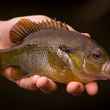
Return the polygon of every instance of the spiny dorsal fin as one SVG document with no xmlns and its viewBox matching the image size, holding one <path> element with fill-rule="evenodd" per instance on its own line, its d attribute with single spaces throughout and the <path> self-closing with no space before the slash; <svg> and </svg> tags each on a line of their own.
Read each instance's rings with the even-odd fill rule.
<svg viewBox="0 0 110 110">
<path fill-rule="evenodd" d="M 33 32 L 37 32 L 39 29 L 38 25 L 30 20 L 26 19 L 21 19 L 20 21 L 15 24 L 12 28 L 10 32 L 10 40 L 14 43 L 18 44 L 21 43 L 26 36 Z"/>
<path fill-rule="evenodd" d="M 62 22 L 53 20 L 53 19 L 40 22 L 41 23 L 37 23 L 25 18 L 22 19 L 15 24 L 12 28 L 10 32 L 10 41 L 11 39 L 12 43 L 19 44 L 23 41 L 25 37 L 26 37 L 30 34 L 34 32 L 36 32 L 43 29 L 53 29 L 62 30 L 69 31 L 69 26 L 68 28 L 67 24 L 63 23 Z"/>
<path fill-rule="evenodd" d="M 50 29 L 48 28 L 53 29 L 62 30 L 69 31 L 69 29 L 67 25 L 67 24 L 64 23 L 60 21 L 56 21 L 51 19 L 51 20 L 42 21 L 41 23 L 38 23 L 40 31 L 42 29 Z"/>
</svg>

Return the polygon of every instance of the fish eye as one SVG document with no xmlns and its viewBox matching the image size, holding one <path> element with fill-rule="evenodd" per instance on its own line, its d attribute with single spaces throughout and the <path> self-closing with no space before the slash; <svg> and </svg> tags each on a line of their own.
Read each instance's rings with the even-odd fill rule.
<svg viewBox="0 0 110 110">
<path fill-rule="evenodd" d="M 97 50 L 92 53 L 92 57 L 97 60 L 102 58 L 102 52 L 98 50 Z"/>
<path fill-rule="evenodd" d="M 74 52 L 74 48 L 68 47 L 64 45 L 62 45 L 58 47 L 63 51 L 67 53 L 71 53 Z"/>
<path fill-rule="evenodd" d="M 101 58 L 101 54 L 95 54 L 97 53 L 94 54 L 93 52 L 93 57 L 96 59 Z"/>
</svg>

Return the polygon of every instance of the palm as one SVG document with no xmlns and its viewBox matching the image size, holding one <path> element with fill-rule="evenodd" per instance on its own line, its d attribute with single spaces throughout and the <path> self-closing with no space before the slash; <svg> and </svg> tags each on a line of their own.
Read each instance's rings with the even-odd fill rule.
<svg viewBox="0 0 110 110">
<path fill-rule="evenodd" d="M 19 79 L 21 80 L 17 80 L 16 83 L 19 86 L 25 88 L 29 90 L 35 90 L 40 89 L 42 91 L 53 91 L 55 90 L 57 86 L 56 85 L 52 80 L 47 78 L 48 77 L 41 77 L 37 75 L 35 75 L 30 77 Z M 1 33 L 0 34 L 0 49 L 10 48 L 12 45 L 11 41 L 9 39 L 9 32 L 12 27 L 20 18 L 16 18 L 14 19 L 13 19 L 9 21 L 1 22 L 0 29 Z M 70 82 L 67 86 L 67 92 L 71 94 L 78 94 L 84 91 L 84 87 L 82 83 L 78 82 Z M 98 89 L 97 88 L 97 84 L 94 82 L 90 83 L 88 83 L 85 87 L 87 91 L 90 95 L 94 95 L 96 94 Z M 16 72 L 14 68 L 10 67 L 4 70 L 4 76 L 8 78 L 9 79 L 10 79 L 16 75 Z M 31 19 L 32 20 L 36 20 L 36 22 L 41 22 L 43 20 L 50 19 L 49 17 L 43 16 L 28 16 L 27 18 Z M 74 30 L 71 28 L 70 26 L 70 30 Z M 86 34 L 87 36 L 89 35 L 87 34 Z"/>
</svg>

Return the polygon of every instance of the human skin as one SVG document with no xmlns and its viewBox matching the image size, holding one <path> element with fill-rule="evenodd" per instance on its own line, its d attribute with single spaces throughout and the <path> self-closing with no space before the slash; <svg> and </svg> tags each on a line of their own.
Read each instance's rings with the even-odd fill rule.
<svg viewBox="0 0 110 110">
<path fill-rule="evenodd" d="M 56 90 L 57 88 L 58 90 L 57 84 L 53 81 L 52 80 L 47 78 L 48 77 L 42 76 L 42 77 L 38 75 L 33 75 L 33 76 L 25 78 L 23 78 L 19 80 L 16 81 L 16 84 L 20 87 L 24 88 L 28 90 L 37 91 L 39 89 L 43 92 L 51 92 Z M 96 94 L 98 91 L 98 86 L 96 82 L 89 82 L 88 84 L 84 85 L 80 82 L 76 82 L 72 81 L 73 82 L 69 82 L 66 86 L 66 90 L 68 93 L 77 96 L 75 95 L 79 95 L 85 90 L 86 90 L 88 94 L 92 96 Z M 7 21 L 0 21 L 0 49 L 10 48 L 12 44 L 9 38 L 9 33 L 12 27 L 16 22 L 22 18 L 23 17 L 16 17 L 18 18 L 14 18 Z M 48 20 L 52 19 L 46 16 L 41 15 L 37 15 L 35 16 L 27 16 L 24 18 L 32 19 L 30 20 L 37 22 L 37 23 L 47 20 Z M 9 80 L 10 78 L 11 77 L 16 74 L 16 72 L 14 68 L 13 67 L 9 67 L 4 70 L 4 76 L 8 78 Z M 87 33 L 81 33 L 83 34 L 89 37 L 91 36 Z M 70 30 L 74 30 L 70 27 L 69 28 Z"/>
</svg>

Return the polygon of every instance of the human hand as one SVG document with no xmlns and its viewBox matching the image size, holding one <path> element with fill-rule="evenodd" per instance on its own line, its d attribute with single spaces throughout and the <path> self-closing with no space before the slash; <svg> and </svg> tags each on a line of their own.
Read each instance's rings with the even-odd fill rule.
<svg viewBox="0 0 110 110">
<path fill-rule="evenodd" d="M 44 92 L 50 92 L 56 90 L 57 86 L 55 82 L 54 82 L 50 79 L 46 77 L 42 76 L 42 77 L 38 75 L 33 75 L 33 76 L 25 78 L 23 78 L 19 80 L 16 81 L 16 84 L 21 87 L 29 90 L 34 90 L 34 91 L 39 89 Z M 98 86 L 97 86 L 96 82 L 91 82 L 85 85 L 81 84 L 83 83 L 77 82 L 73 82 L 73 81 L 69 83 L 68 82 L 66 89 L 68 93 L 73 95 L 77 95 L 81 94 L 85 89 L 89 95 L 94 95 L 96 94 L 98 90 Z M 12 46 L 12 44 L 9 38 L 9 32 L 14 24 L 22 18 L 23 17 L 17 17 L 19 18 L 15 18 L 7 21 L 1 21 L 0 24 L 0 47 L 1 49 L 8 48 Z M 36 22 L 38 23 L 43 21 L 51 19 L 49 17 L 43 16 L 37 15 L 39 16 L 28 16 L 24 18 L 32 19 L 31 20 Z M 8 78 L 9 79 L 15 75 L 16 73 L 15 69 L 11 67 L 10 67 L 6 69 L 5 68 L 4 75 L 4 76 Z M 86 33 L 81 33 L 84 34 L 87 36 L 91 36 L 90 35 Z M 74 30 L 70 27 L 69 28 L 70 30 Z"/>
</svg>

